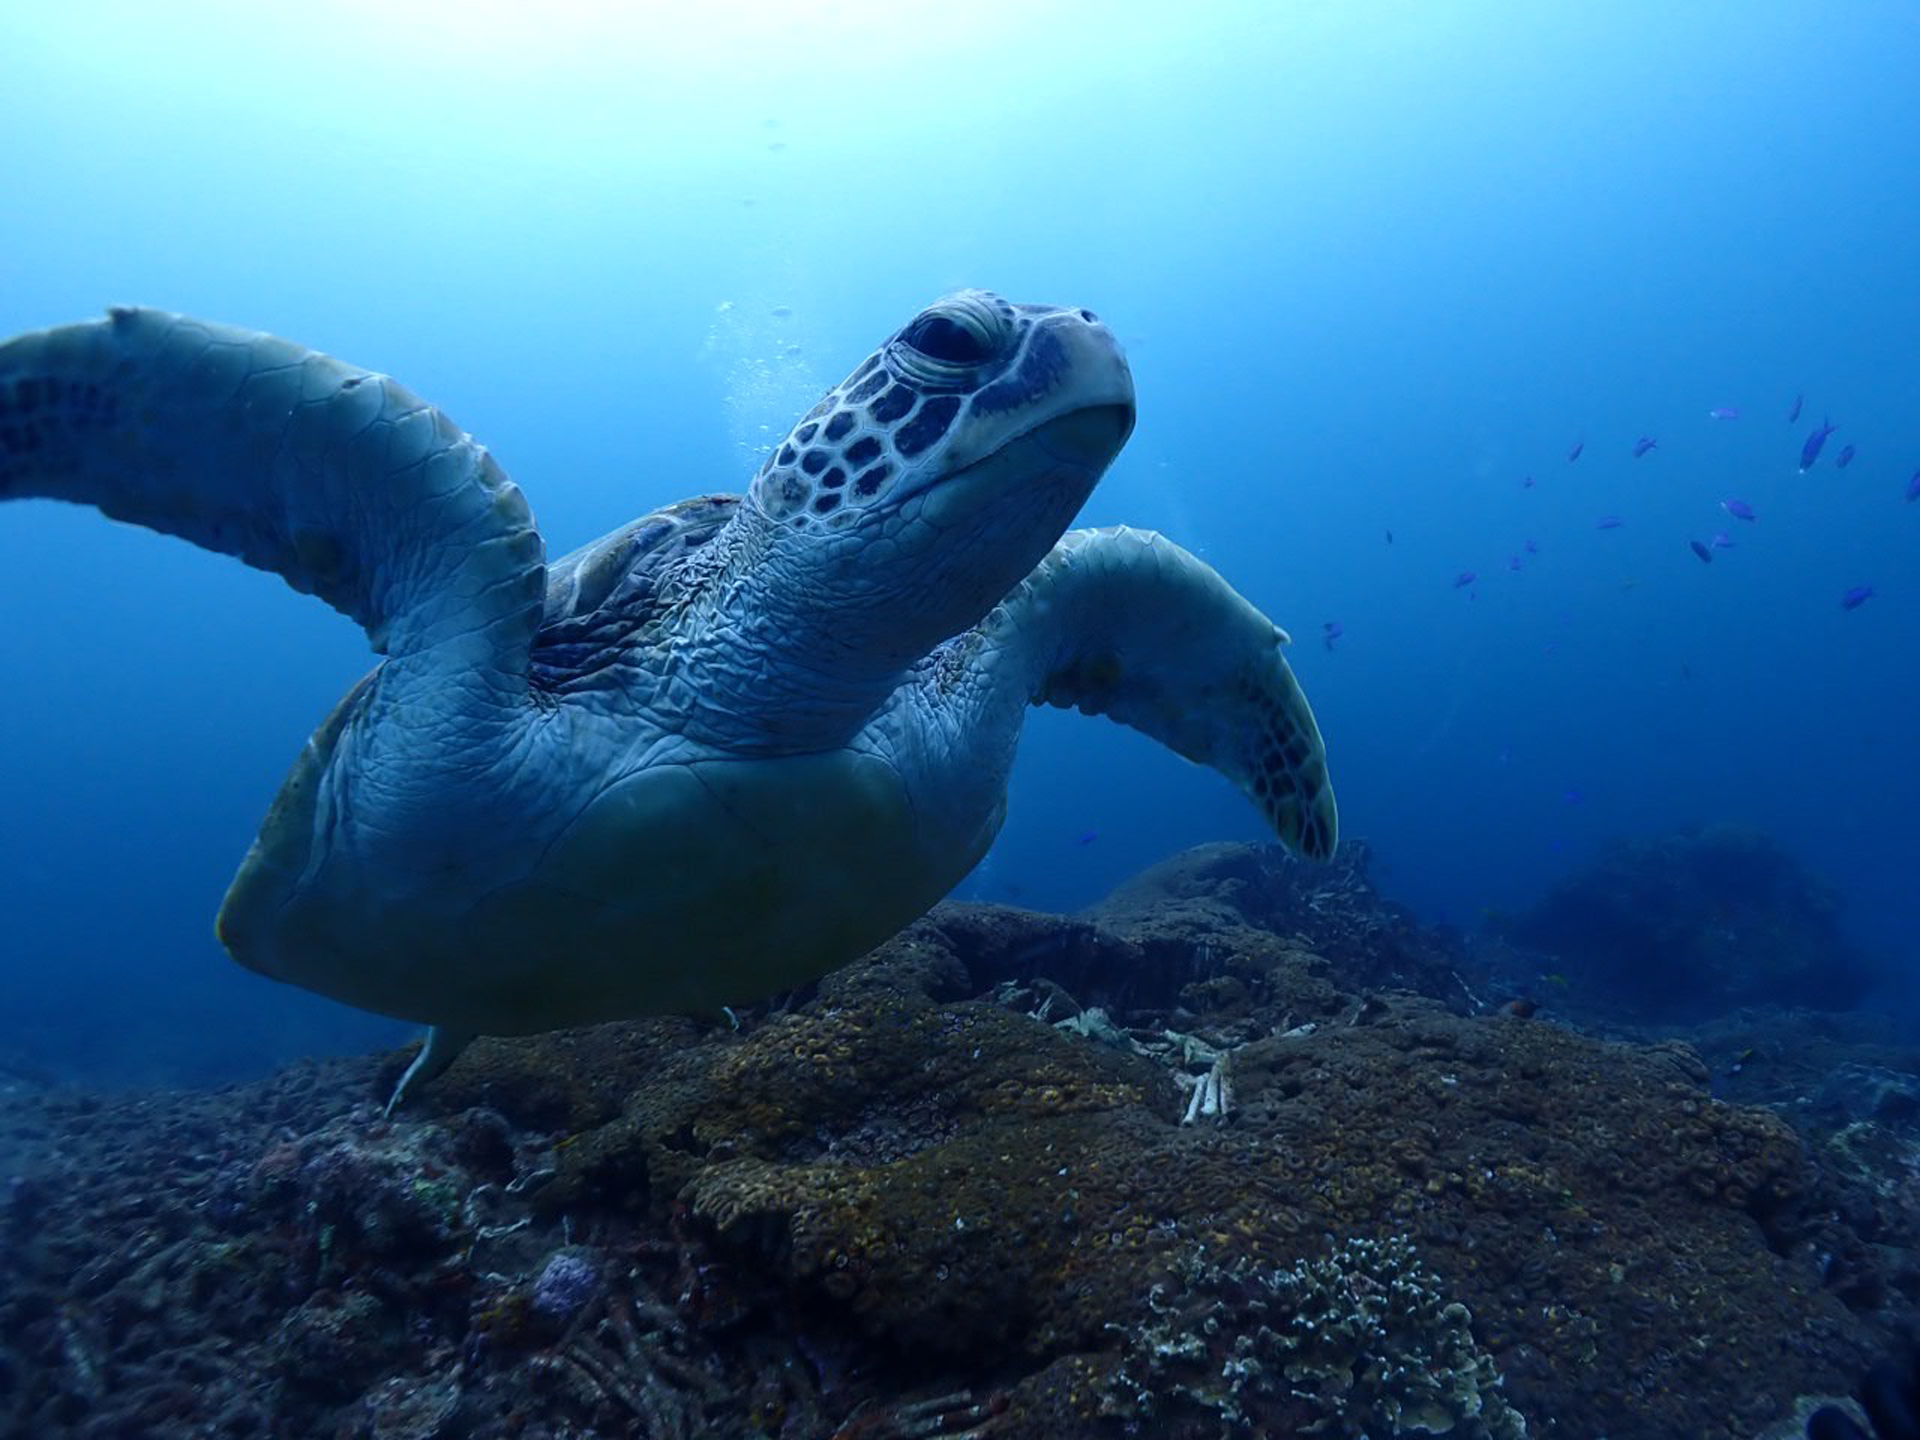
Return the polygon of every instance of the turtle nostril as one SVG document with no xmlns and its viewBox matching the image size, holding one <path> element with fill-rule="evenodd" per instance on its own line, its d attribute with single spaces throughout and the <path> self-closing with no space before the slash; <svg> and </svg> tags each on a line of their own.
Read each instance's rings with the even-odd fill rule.
<svg viewBox="0 0 1920 1440">
<path fill-rule="evenodd" d="M 1098 318 L 1096 314 L 1090 310 L 1082 308 L 1079 312 L 1080 318 L 1087 323 L 1091 324 L 1098 323 Z"/>
</svg>

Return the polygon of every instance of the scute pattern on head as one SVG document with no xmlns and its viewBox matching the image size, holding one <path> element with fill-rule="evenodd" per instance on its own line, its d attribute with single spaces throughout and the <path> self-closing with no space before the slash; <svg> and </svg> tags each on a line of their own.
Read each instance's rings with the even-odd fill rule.
<svg viewBox="0 0 1920 1440">
<path fill-rule="evenodd" d="M 1061 365 L 1059 346 L 1024 310 L 1044 313 L 1046 307 L 1018 307 L 982 292 L 965 292 L 937 303 L 903 327 L 824 397 L 783 442 L 769 453 L 752 486 L 752 500 L 770 517 L 805 527 L 819 522 L 836 529 L 850 526 L 870 503 L 882 500 L 911 465 L 953 430 L 970 405 L 988 399 L 983 414 L 1005 409 L 1034 392 L 1030 373 Z M 928 355 L 919 345 L 931 345 L 944 353 Z M 979 348 L 979 358 L 967 358 L 969 345 Z"/>
</svg>

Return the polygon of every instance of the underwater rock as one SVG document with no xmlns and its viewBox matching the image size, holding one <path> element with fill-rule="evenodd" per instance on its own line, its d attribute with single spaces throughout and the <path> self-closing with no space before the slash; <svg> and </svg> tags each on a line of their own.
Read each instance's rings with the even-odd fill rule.
<svg viewBox="0 0 1920 1440">
<path fill-rule="evenodd" d="M 1216 843 L 1194 847 L 1146 869 L 1081 914 L 1081 918 L 1149 949 L 1158 969 L 1179 955 L 1208 949 L 1214 938 L 1240 931 L 1297 939 L 1303 946 L 1337 962 L 1339 982 L 1350 988 L 1405 988 L 1440 998 L 1457 1008 L 1470 1008 L 1460 973 L 1473 967 L 1458 941 L 1418 926 L 1412 912 L 1381 897 L 1368 874 L 1372 856 L 1363 842 L 1347 840 L 1325 865 L 1302 861 L 1273 844 Z"/>
<path fill-rule="evenodd" d="M 451 1440 L 460 1433 L 457 1418 L 462 1397 L 459 1387 L 452 1379 L 431 1380 L 412 1376 L 394 1376 L 373 1389 L 363 1401 L 363 1421 L 355 1440 Z"/>
<path fill-rule="evenodd" d="M 319 1292 L 289 1313 L 278 1330 L 275 1371 L 288 1383 L 327 1398 L 342 1399 L 359 1394 L 381 1374 L 397 1325 L 378 1300 L 368 1293 Z"/>
<path fill-rule="evenodd" d="M 1812 1103 L 1820 1109 L 1837 1116 L 1866 1118 L 1890 1126 L 1920 1132 L 1920 1074 L 1858 1063 L 1844 1063 L 1834 1067 L 1822 1079 Z"/>
<path fill-rule="evenodd" d="M 1591 866 L 1560 884 L 1538 905 L 1504 927 L 1507 939 L 1546 956 L 1570 1000 L 1647 1021 L 1697 1021 L 1744 1005 L 1767 1004 L 1842 1010 L 1857 1004 L 1875 976 L 1869 962 L 1841 933 L 1837 891 L 1807 872 L 1793 856 L 1757 830 L 1723 824 L 1615 844 Z"/>
</svg>

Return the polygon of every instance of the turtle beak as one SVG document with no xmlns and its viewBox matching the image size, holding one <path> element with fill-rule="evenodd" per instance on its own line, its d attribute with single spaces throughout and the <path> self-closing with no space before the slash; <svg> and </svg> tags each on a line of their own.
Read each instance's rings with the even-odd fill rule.
<svg viewBox="0 0 1920 1440">
<path fill-rule="evenodd" d="M 1035 564 L 1074 518 L 1132 431 L 1135 410 L 1130 402 L 1104 401 L 1055 415 L 925 492 L 920 516 L 938 536 L 955 526 L 985 525 L 1000 533 L 1020 536 L 1025 543 L 1010 542 L 1004 558 L 1012 568 L 1008 575 L 979 575 L 996 597 Z M 969 569 L 979 569 L 978 558 L 966 558 Z"/>
<path fill-rule="evenodd" d="M 1122 402 L 1089 406 L 1052 419 L 1030 434 L 1033 442 L 1060 465 L 1103 471 L 1126 442 L 1134 428 L 1136 413 L 1132 402 Z"/>
</svg>

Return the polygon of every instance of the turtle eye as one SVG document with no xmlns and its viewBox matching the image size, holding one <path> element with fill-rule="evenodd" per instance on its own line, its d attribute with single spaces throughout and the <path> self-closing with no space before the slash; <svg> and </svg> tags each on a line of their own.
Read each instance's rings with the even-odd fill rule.
<svg viewBox="0 0 1920 1440">
<path fill-rule="evenodd" d="M 906 345 L 931 359 L 950 364 L 975 364 L 989 357 L 989 345 L 986 339 L 969 325 L 942 314 L 927 314 L 917 318 L 900 337 Z"/>
</svg>

